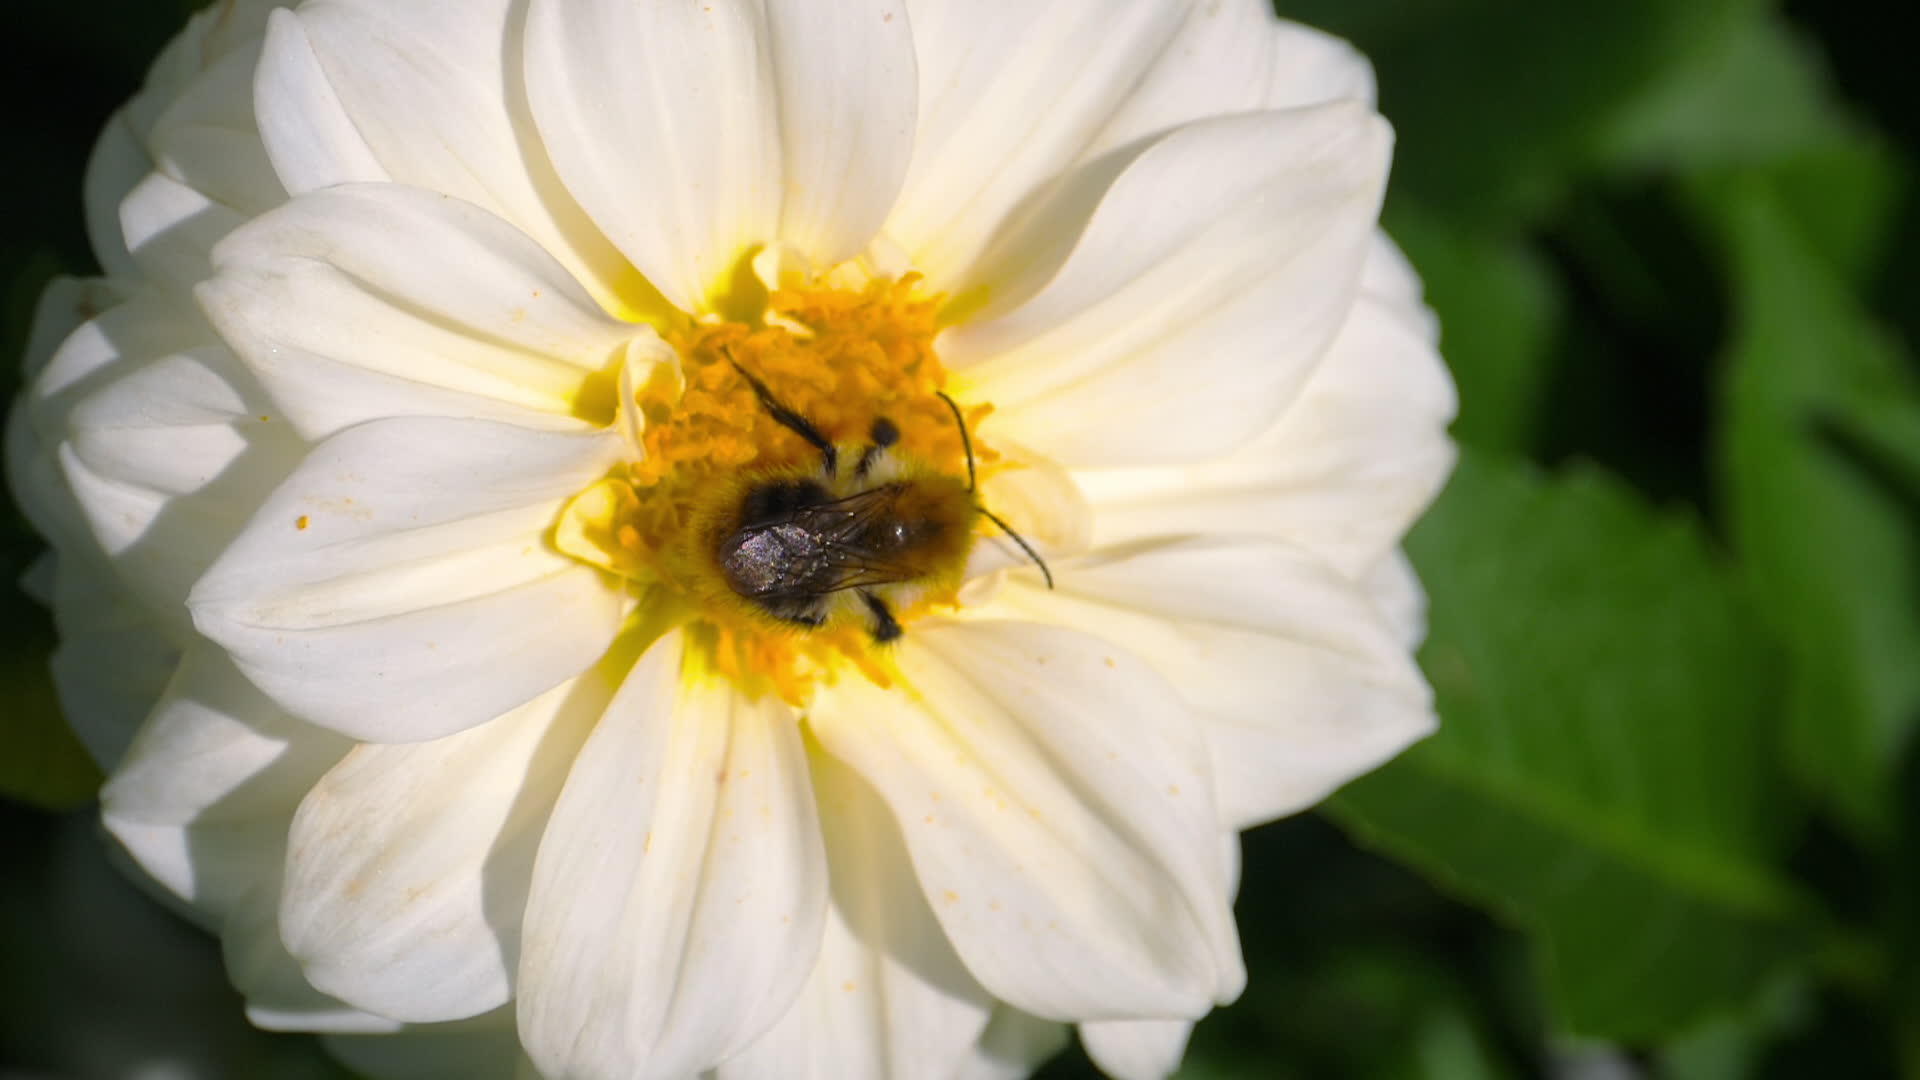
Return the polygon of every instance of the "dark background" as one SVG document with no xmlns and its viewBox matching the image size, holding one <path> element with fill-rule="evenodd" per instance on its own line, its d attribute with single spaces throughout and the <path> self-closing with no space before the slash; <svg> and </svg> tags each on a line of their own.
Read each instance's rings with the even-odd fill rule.
<svg viewBox="0 0 1920 1080">
<path fill-rule="evenodd" d="M 1920 415 L 1912 348 L 1920 315 L 1920 206 L 1912 180 L 1920 123 L 1911 48 L 1878 5 L 1744 0 L 1537 4 L 1506 0 L 1283 2 L 1282 12 L 1349 37 L 1376 62 L 1382 109 L 1400 133 L 1386 223 L 1424 274 L 1461 392 L 1462 470 L 1408 545 L 1433 597 L 1433 637 L 1421 656 L 1440 697 L 1444 732 L 1317 812 L 1248 833 L 1240 918 L 1252 980 L 1246 998 L 1200 1025 L 1182 1077 L 1920 1077 L 1920 773 L 1910 733 L 1920 708 L 1920 600 L 1914 556 L 1920 510 Z M 337 1076 L 307 1040 L 246 1030 L 210 944 L 124 888 L 100 861 L 85 806 L 96 777 L 58 731 L 44 662 L 54 640 L 46 613 L 10 587 L 0 588 L 0 909 L 0 1063 L 106 1077 L 155 1059 L 231 1076 Z M 0 354 L 18 356 L 35 297 L 50 274 L 93 271 L 82 233 L 78 179 L 94 135 L 192 5 L 178 0 L 23 0 L 13 5 L 0 71 L 10 153 L 0 177 Z M 12 509 L 0 510 L 0 581 L 16 580 L 42 547 Z M 1074 1050 L 1044 1075 L 1092 1075 Z"/>
</svg>

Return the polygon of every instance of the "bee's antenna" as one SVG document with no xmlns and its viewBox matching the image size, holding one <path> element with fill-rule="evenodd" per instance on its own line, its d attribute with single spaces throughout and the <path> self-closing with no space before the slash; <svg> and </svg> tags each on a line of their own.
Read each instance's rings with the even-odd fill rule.
<svg viewBox="0 0 1920 1080">
<path fill-rule="evenodd" d="M 1003 520 L 976 502 L 976 507 L 980 513 L 997 526 L 1024 551 L 1027 556 L 1041 569 L 1048 589 L 1052 589 L 1054 584 L 1050 569 L 1032 546 Z M 962 439 L 968 471 L 968 494 L 974 493 L 977 486 L 975 464 L 970 438 L 961 410 L 951 397 L 941 391 L 936 391 L 937 395 L 948 405 L 953 414 Z"/>
<path fill-rule="evenodd" d="M 996 525 L 1025 552 L 1042 571 L 1048 589 L 1053 589 L 1054 583 L 1050 570 L 1044 561 L 1030 544 L 994 513 L 976 505 L 980 513 Z"/>
<path fill-rule="evenodd" d="M 778 423 L 795 432 L 823 455 L 827 471 L 830 476 L 836 468 L 837 452 L 832 443 L 804 416 L 780 402 L 758 377 L 749 371 L 734 358 L 730 346 L 722 346 L 721 351 L 728 361 L 749 384 L 760 403 Z"/>
<path fill-rule="evenodd" d="M 947 404 L 952 412 L 962 439 L 969 480 L 967 492 L 971 495 L 975 490 L 976 485 L 975 464 L 969 434 L 961 411 L 952 398 L 942 391 L 936 391 L 937 395 Z"/>
</svg>

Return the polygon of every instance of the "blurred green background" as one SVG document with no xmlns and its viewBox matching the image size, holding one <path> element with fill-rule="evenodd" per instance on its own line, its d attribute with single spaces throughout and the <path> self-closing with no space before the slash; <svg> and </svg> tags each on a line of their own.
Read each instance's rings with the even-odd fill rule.
<svg viewBox="0 0 1920 1080">
<path fill-rule="evenodd" d="M 1459 474 L 1408 545 L 1432 596 L 1432 636 L 1422 655 L 1443 713 L 1443 732 L 1311 814 L 1249 833 L 1240 914 L 1252 980 L 1246 998 L 1199 1026 L 1183 1078 L 1742 1078 L 1920 1076 L 1920 578 L 1920 412 L 1912 350 L 1920 315 L 1920 207 L 1912 180 L 1920 129 L 1909 41 L 1890 31 L 1891 5 L 1711 0 L 1536 4 L 1507 0 L 1306 0 L 1281 11 L 1350 38 L 1373 59 L 1399 144 L 1385 222 L 1424 275 L 1461 394 Z M 95 849 L 83 809 L 97 778 L 59 730 L 44 664 L 53 639 L 47 614 L 10 587 L 0 589 L 0 695 L 7 731 L 0 783 L 0 1064 L 106 1076 L 144 1052 L 234 1076 L 339 1076 L 305 1041 L 243 1029 L 211 945 L 82 864 Z M 187 0 L 18 0 L 0 69 L 11 111 L 0 273 L 0 354 L 18 356 L 34 299 L 50 274 L 91 271 L 80 222 L 79 175 L 94 134 L 192 6 Z M 41 547 L 11 508 L 0 519 L 0 580 L 17 580 Z M 1073 1050 L 1043 1074 L 1056 1079 L 1094 1075 Z M 183 995 L 194 1007 L 164 1020 L 140 1018 Z"/>
</svg>

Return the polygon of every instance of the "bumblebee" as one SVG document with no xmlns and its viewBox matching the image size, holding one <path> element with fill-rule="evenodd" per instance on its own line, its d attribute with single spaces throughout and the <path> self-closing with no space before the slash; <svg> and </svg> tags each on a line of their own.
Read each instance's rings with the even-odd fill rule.
<svg viewBox="0 0 1920 1080">
<path fill-rule="evenodd" d="M 819 466 L 803 465 L 754 476 L 733 493 L 724 511 L 706 531 L 712 558 L 731 593 L 763 614 L 796 627 L 819 628 L 849 611 L 864 623 L 876 644 L 898 640 L 903 632 L 896 611 L 935 591 L 958 587 L 979 518 L 994 522 L 1040 567 L 1051 589 L 1051 571 L 1026 541 L 978 503 L 972 445 L 959 406 L 942 394 L 958 425 L 968 465 L 965 482 L 891 451 L 901 436 L 896 424 L 884 417 L 873 420 L 865 446 L 836 446 L 808 419 L 779 401 L 759 378 L 728 357 L 769 415 L 819 452 Z"/>
</svg>

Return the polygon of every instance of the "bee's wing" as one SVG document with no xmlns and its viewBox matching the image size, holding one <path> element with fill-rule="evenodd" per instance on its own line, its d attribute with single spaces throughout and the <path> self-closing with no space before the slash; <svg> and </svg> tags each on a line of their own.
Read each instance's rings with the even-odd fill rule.
<svg viewBox="0 0 1920 1080">
<path fill-rule="evenodd" d="M 900 565 L 866 559 L 851 555 L 837 553 L 829 558 L 837 573 L 831 583 L 822 586 L 819 591 L 832 592 L 884 585 L 907 580 L 915 575 L 915 570 Z"/>
<path fill-rule="evenodd" d="M 830 592 L 888 584 L 914 577 L 916 570 L 890 559 L 860 539 L 871 534 L 874 525 L 893 514 L 898 492 L 888 488 L 876 488 L 850 495 L 829 503 L 797 509 L 787 516 L 792 523 L 804 527 L 823 547 L 816 566 L 827 571 L 815 578 L 817 591 Z"/>
</svg>

